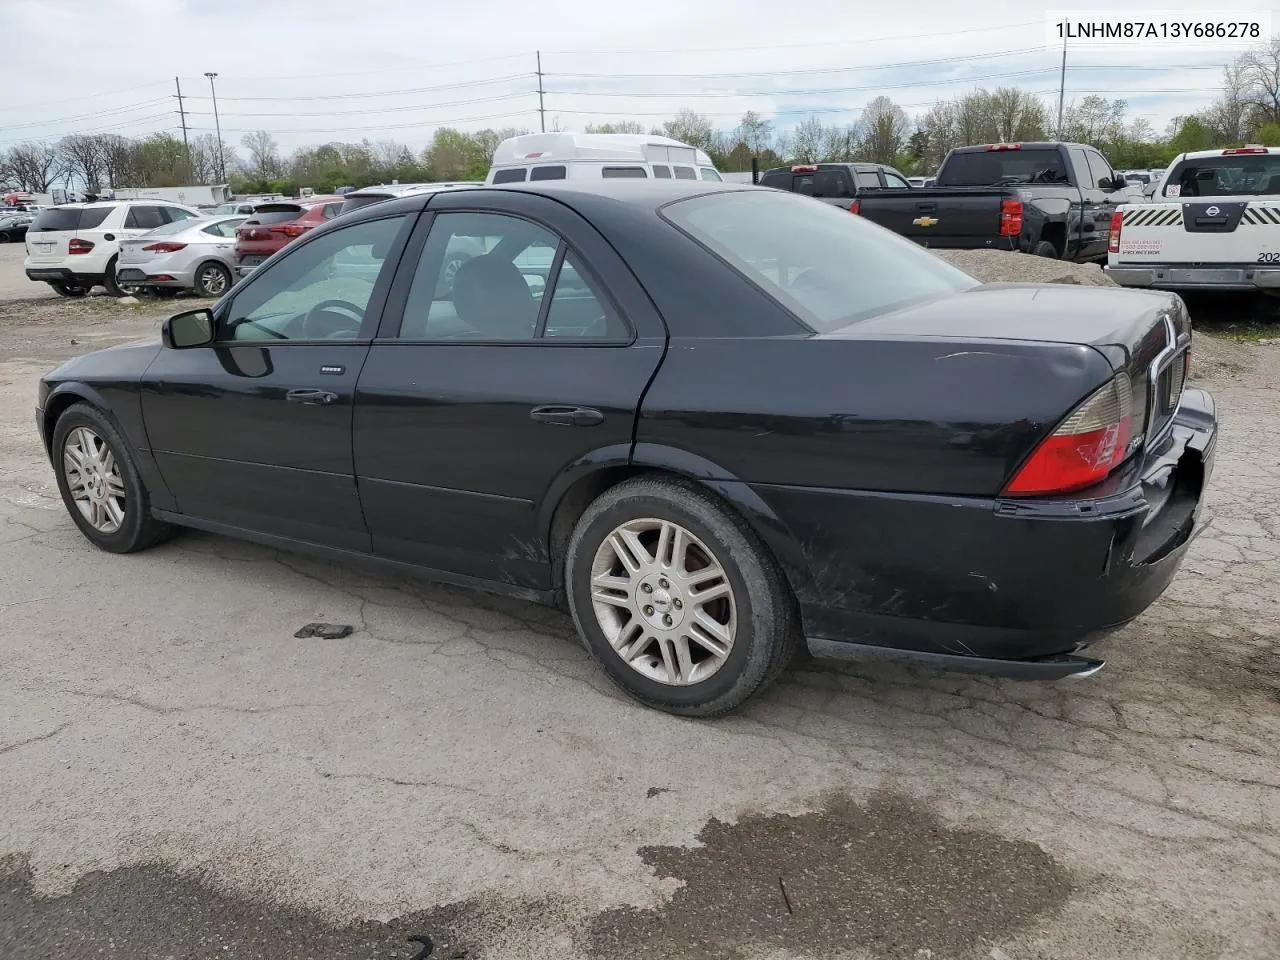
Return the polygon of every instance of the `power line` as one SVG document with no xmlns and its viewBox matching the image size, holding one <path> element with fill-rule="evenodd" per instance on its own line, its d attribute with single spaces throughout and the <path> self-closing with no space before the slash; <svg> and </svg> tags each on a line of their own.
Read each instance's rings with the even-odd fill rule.
<svg viewBox="0 0 1280 960">
<path fill-rule="evenodd" d="M 281 102 L 322 101 L 356 99 L 368 99 L 395 96 L 417 95 L 423 93 L 469 88 L 516 81 L 527 81 L 535 77 L 533 72 L 522 73 L 480 80 L 407 89 L 361 93 L 325 94 L 282 96 L 218 97 L 220 102 Z"/>
<path fill-rule="evenodd" d="M 219 75 L 224 82 L 261 81 L 279 81 L 325 79 L 337 77 L 370 76 L 396 72 L 437 69 L 455 66 L 468 66 L 477 64 L 515 60 L 527 60 L 527 53 L 522 53 L 429 64 L 422 64 L 400 67 L 381 68 L 367 71 L 333 72 L 318 74 L 279 76 L 270 76 L 254 75 L 238 77 Z"/>
<path fill-rule="evenodd" d="M 9 112 L 17 110 L 29 110 L 71 102 L 113 96 L 161 85 L 167 85 L 167 81 L 154 81 L 123 89 L 82 95 L 56 100 L 33 103 L 24 102 L 18 106 L 0 107 L 0 112 Z"/>
<path fill-rule="evenodd" d="M 82 121 L 91 121 L 102 117 L 132 112 L 153 107 L 159 104 L 168 102 L 172 96 L 164 96 L 149 100 L 114 108 L 109 108 L 79 115 L 18 123 L 6 124 L 4 128 L 6 132 L 10 130 L 57 125 L 64 123 L 74 123 Z"/>
<path fill-rule="evenodd" d="M 429 104 L 415 104 L 391 107 L 363 108 L 348 110 L 301 111 L 275 112 L 236 112 L 220 111 L 223 117 L 263 117 L 278 118 L 301 117 L 321 117 L 391 113 L 431 110 L 436 108 L 472 105 L 482 103 L 491 103 L 531 97 L 537 91 L 524 91 L 517 93 L 507 94 L 499 96 L 478 98 Z M 211 116 L 208 112 L 187 110 L 188 115 Z M 195 99 L 187 95 L 186 100 Z"/>
</svg>

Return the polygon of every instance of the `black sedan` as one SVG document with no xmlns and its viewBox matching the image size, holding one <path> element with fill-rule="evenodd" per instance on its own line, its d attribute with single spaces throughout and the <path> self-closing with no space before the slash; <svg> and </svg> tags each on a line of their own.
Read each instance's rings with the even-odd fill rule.
<svg viewBox="0 0 1280 960">
<path fill-rule="evenodd" d="M 29 226 L 35 217 L 25 214 L 7 215 L 0 216 L 0 243 L 21 242 L 26 236 Z"/>
<path fill-rule="evenodd" d="M 367 206 L 301 238 L 215 304 L 166 320 L 161 341 L 110 349 L 70 361 L 41 380 L 36 420 L 72 520 L 101 549 L 123 554 L 156 544 L 182 525 L 349 561 L 370 560 L 440 580 L 567 606 L 587 647 L 621 688 L 648 705 L 692 716 L 726 712 L 777 677 L 802 642 L 820 656 L 884 654 L 1008 676 L 1054 679 L 1098 669 L 1083 645 L 1143 612 L 1169 584 L 1200 524 L 1201 496 L 1211 471 L 1217 424 L 1212 397 L 1186 385 L 1191 323 L 1175 295 L 1064 286 L 983 285 L 909 241 L 821 201 L 747 185 L 606 180 L 439 192 Z"/>
</svg>

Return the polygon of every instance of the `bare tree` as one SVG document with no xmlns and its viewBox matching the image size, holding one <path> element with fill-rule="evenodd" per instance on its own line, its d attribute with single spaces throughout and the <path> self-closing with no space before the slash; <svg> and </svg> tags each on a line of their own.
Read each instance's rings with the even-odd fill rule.
<svg viewBox="0 0 1280 960">
<path fill-rule="evenodd" d="M 1046 139 L 1049 122 L 1048 112 L 1044 103 L 1035 95 L 1015 87 L 1001 87 L 986 95 L 986 105 L 992 126 L 991 137 L 996 142 L 1032 141 Z"/>
<path fill-rule="evenodd" d="M 762 118 L 755 111 L 747 111 L 742 117 L 737 128 L 733 133 L 736 140 L 746 145 L 751 154 L 758 155 L 769 149 L 773 145 L 774 135 L 774 127 L 773 122 Z"/>
<path fill-rule="evenodd" d="M 67 173 L 82 184 L 88 193 L 97 193 L 101 191 L 105 175 L 105 166 L 102 153 L 103 145 L 98 136 L 88 135 L 69 135 L 59 140 L 58 147 L 64 161 Z"/>
<path fill-rule="evenodd" d="M 190 140 L 191 174 L 197 184 L 210 184 L 218 181 L 220 173 L 220 158 L 230 152 L 224 143 L 220 145 L 215 134 L 205 133 L 196 136 Z"/>
<path fill-rule="evenodd" d="M 135 142 L 125 137 L 115 134 L 98 135 L 103 170 L 107 185 L 112 188 L 141 185 L 137 172 L 137 151 Z"/>
<path fill-rule="evenodd" d="M 249 156 L 245 167 L 252 175 L 269 180 L 279 177 L 283 171 L 277 142 L 269 132 L 264 130 L 259 130 L 244 134 L 241 141 Z"/>
<path fill-rule="evenodd" d="M 62 175 L 64 168 L 63 159 L 54 143 L 32 141 L 19 144 L 11 148 L 5 156 L 4 164 L 11 179 L 24 189 L 36 193 L 45 193 Z"/>
<path fill-rule="evenodd" d="M 796 125 L 792 133 L 791 142 L 791 158 L 802 163 L 822 162 L 824 151 L 829 146 L 827 129 L 818 117 L 810 116 Z"/>
<path fill-rule="evenodd" d="M 664 123 L 662 133 L 667 136 L 708 152 L 714 148 L 714 128 L 710 118 L 687 108 L 681 108 L 675 118 Z"/>
<path fill-rule="evenodd" d="M 620 120 L 597 124 L 587 124 L 584 128 L 584 133 L 611 134 L 641 134 L 645 133 L 644 125 L 638 121 L 630 120 Z"/>
<path fill-rule="evenodd" d="M 912 127 L 903 109 L 886 96 L 878 96 L 869 102 L 863 110 L 858 125 L 861 159 L 882 164 L 892 164 L 905 147 Z"/>
<path fill-rule="evenodd" d="M 1264 47 L 1245 53 L 1236 61 L 1235 68 L 1238 72 L 1241 85 L 1241 100 L 1247 106 L 1253 126 L 1280 122 L 1280 36 L 1276 36 Z"/>
</svg>

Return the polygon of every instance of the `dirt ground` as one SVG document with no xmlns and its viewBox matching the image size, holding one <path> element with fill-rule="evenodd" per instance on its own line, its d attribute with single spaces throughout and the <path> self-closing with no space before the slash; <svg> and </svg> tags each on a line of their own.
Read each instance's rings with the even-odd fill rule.
<svg viewBox="0 0 1280 960">
<path fill-rule="evenodd" d="M 122 558 L 94 551 L 67 519 L 31 421 L 37 376 L 66 357 L 156 332 L 165 305 L 19 300 L 5 292 L 0 314 L 0 954 L 5 960 L 197 958 L 414 958 L 433 940 L 432 958 L 812 958 L 1189 960 L 1274 957 L 1280 920 L 1280 346 L 1196 339 L 1195 378 L 1217 396 L 1223 428 L 1209 502 L 1216 517 L 1164 598 L 1106 645 L 1107 668 L 1090 679 L 1042 686 L 879 665 L 802 664 L 737 715 L 713 722 L 678 720 L 625 701 L 593 667 L 561 614 L 524 604 L 349 570 L 212 536 L 190 533 L 147 553 Z M 355 624 L 344 640 L 296 639 L 293 632 L 309 621 Z"/>
</svg>

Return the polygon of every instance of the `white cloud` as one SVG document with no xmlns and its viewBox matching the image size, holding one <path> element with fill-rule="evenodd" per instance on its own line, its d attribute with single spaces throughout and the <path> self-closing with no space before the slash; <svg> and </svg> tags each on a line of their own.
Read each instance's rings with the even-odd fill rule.
<svg viewBox="0 0 1280 960">
<path fill-rule="evenodd" d="M 206 71 L 215 71 L 225 139 L 235 144 L 244 130 L 268 128 L 285 148 L 329 139 L 397 139 L 421 148 L 438 125 L 538 127 L 534 50 L 542 49 L 547 117 L 568 129 L 617 117 L 655 124 L 687 105 L 729 128 L 747 108 L 771 117 L 784 129 L 811 112 L 846 123 L 871 98 L 884 93 L 916 114 L 935 101 L 976 87 L 1009 84 L 1040 92 L 1056 106 L 1060 55 L 1044 48 L 1044 4 L 925 0 L 901 6 L 816 0 L 793 6 L 755 0 L 649 0 L 642 4 L 588 0 L 489 0 L 475 4 L 427 5 L 418 0 L 384 0 L 366 6 L 341 0 L 0 0 L 0 22 L 18 26 L 22 41 L 6 45 L 4 100 L 0 107 L 0 145 L 88 130 L 140 135 L 159 129 L 179 131 L 173 77 L 181 77 L 193 131 L 214 129 Z M 1067 100 L 1092 91 L 1126 99 L 1159 130 L 1171 117 L 1206 105 L 1216 95 L 1220 69 L 1239 49 L 1181 51 L 1137 46 L 1131 50 L 1075 48 L 1068 58 Z M 1129 1 L 1123 13 L 1170 6 Z"/>
</svg>

